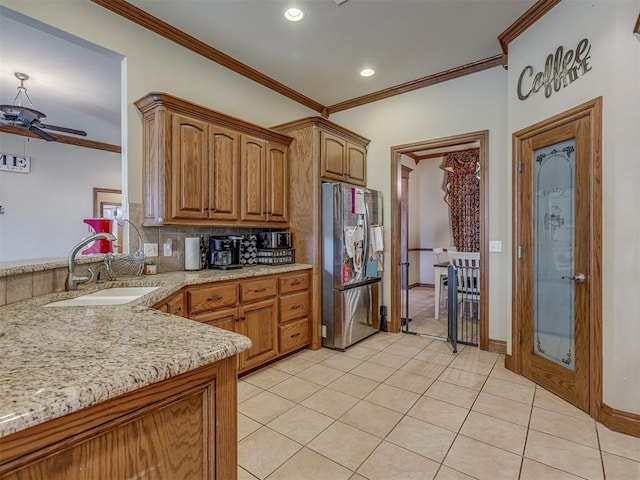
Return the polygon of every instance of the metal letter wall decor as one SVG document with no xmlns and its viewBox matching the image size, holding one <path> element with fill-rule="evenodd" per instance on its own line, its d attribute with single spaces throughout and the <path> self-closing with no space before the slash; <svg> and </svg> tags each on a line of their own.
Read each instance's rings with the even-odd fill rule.
<svg viewBox="0 0 640 480">
<path fill-rule="evenodd" d="M 574 51 L 570 49 L 565 52 L 562 46 L 558 47 L 555 54 L 549 54 L 546 59 L 544 69 L 533 76 L 534 68 L 529 65 L 523 69 L 518 79 L 517 90 L 518 98 L 522 101 L 526 100 L 530 95 L 544 89 L 545 98 L 549 98 L 553 92 L 557 92 L 562 88 L 566 87 L 591 70 L 590 58 L 591 43 L 585 38 L 579 42 Z"/>
</svg>

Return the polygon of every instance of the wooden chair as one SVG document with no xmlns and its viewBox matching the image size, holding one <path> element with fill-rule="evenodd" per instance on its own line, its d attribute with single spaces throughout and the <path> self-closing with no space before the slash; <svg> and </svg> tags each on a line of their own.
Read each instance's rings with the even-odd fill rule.
<svg viewBox="0 0 640 480">
<path fill-rule="evenodd" d="M 479 318 L 480 284 L 480 256 L 479 252 L 458 252 L 450 251 L 449 254 L 450 263 L 456 268 L 458 303 L 462 303 L 462 311 L 464 312 L 465 305 L 469 304 L 472 317 Z M 477 306 L 477 314 L 474 316 L 474 306 Z"/>
</svg>

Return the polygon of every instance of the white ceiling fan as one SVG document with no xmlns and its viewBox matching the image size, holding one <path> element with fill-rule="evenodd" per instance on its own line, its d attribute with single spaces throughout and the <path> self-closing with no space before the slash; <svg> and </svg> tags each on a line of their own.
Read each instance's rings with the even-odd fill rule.
<svg viewBox="0 0 640 480">
<path fill-rule="evenodd" d="M 45 114 L 33 108 L 33 104 L 27 93 L 27 89 L 24 85 L 24 82 L 29 79 L 29 75 L 19 72 L 15 72 L 15 76 L 20 80 L 20 86 L 17 87 L 18 92 L 12 104 L 0 104 L 0 110 L 3 114 L 6 125 L 11 125 L 21 127 L 32 132 L 47 141 L 57 141 L 54 136 L 43 130 L 44 129 L 51 130 L 83 136 L 88 135 L 85 131 L 41 123 L 41 120 L 45 118 Z M 21 105 L 25 98 L 28 101 L 29 107 Z"/>
</svg>

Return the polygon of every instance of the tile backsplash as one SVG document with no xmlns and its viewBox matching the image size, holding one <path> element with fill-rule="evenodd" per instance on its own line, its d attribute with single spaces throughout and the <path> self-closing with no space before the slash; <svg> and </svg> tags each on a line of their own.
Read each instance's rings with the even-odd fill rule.
<svg viewBox="0 0 640 480">
<path fill-rule="evenodd" d="M 129 220 L 139 228 L 143 243 L 158 243 L 158 257 L 149 257 L 146 261 L 156 263 L 159 273 L 184 270 L 184 241 L 185 237 L 200 236 L 207 238 L 211 235 L 240 235 L 257 233 L 266 229 L 259 228 L 178 226 L 173 225 L 158 227 L 142 227 L 143 219 L 143 211 L 142 204 L 130 203 Z M 134 251 L 139 247 L 134 230 L 130 235 L 130 251 Z M 164 256 L 164 246 L 167 242 L 171 242 L 172 256 Z"/>
</svg>

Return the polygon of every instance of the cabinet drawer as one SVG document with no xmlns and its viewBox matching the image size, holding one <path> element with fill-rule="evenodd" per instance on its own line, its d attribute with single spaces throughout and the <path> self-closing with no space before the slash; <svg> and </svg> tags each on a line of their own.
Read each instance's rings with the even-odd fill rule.
<svg viewBox="0 0 640 480">
<path fill-rule="evenodd" d="M 284 325 L 279 327 L 280 354 L 309 344 L 309 330 L 308 319 L 304 317 L 304 319 Z"/>
<path fill-rule="evenodd" d="M 309 276 L 308 272 L 304 272 L 299 274 L 286 276 L 279 278 L 279 290 L 280 294 L 284 294 L 297 291 L 307 290 L 309 285 Z"/>
<path fill-rule="evenodd" d="M 187 291 L 187 298 L 189 315 L 214 310 L 223 307 L 235 306 L 238 300 L 238 283 L 222 285 L 211 285 L 200 288 L 189 288 Z"/>
<path fill-rule="evenodd" d="M 280 298 L 279 310 L 280 312 L 280 322 L 283 323 L 299 318 L 306 317 L 308 316 L 309 296 L 307 291 L 305 291 Z"/>
<path fill-rule="evenodd" d="M 249 302 L 272 297 L 276 295 L 277 291 L 277 284 L 275 278 L 267 278 L 269 279 L 254 280 L 241 283 L 240 288 L 241 293 L 240 296 L 242 302 Z"/>
</svg>

